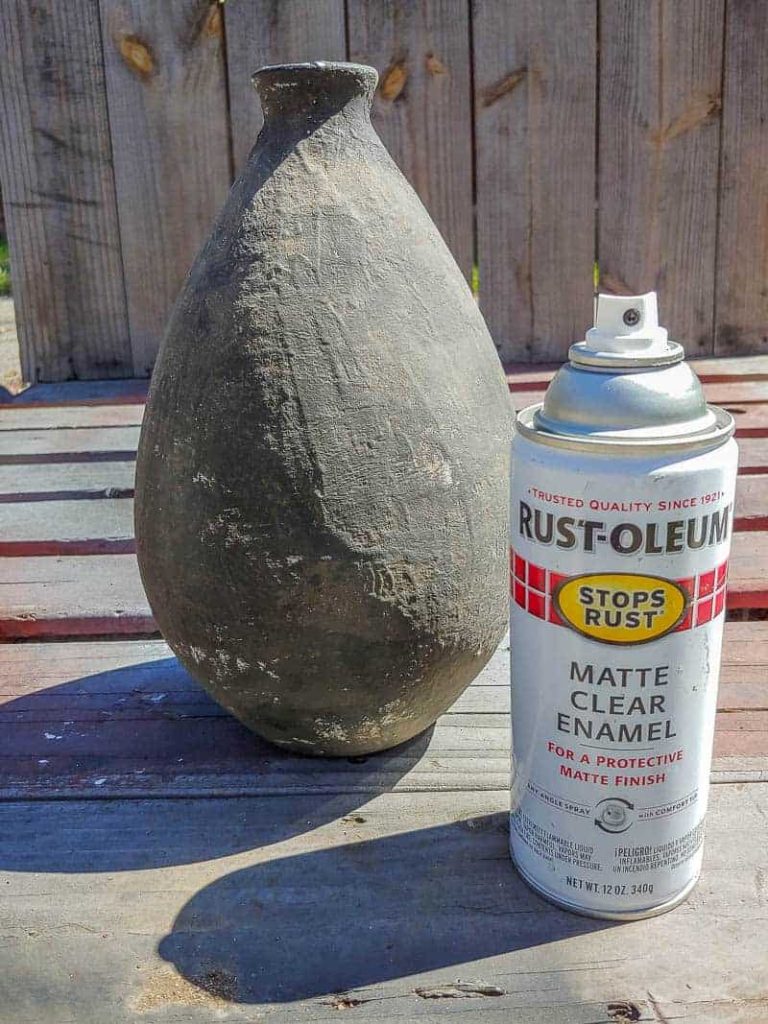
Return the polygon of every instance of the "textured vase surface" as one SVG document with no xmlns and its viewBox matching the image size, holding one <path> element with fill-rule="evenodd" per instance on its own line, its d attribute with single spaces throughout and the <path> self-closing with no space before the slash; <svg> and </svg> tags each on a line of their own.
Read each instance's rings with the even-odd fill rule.
<svg viewBox="0 0 768 1024">
<path fill-rule="evenodd" d="M 140 569 L 149 600 L 163 634 L 183 664 L 217 700 L 253 730 L 280 746 L 312 754 L 357 755 L 393 746 L 423 731 L 455 700 L 493 653 L 505 629 L 507 602 L 506 512 L 511 403 L 491 339 L 464 279 L 417 197 L 390 158 L 369 122 L 376 71 L 353 64 L 305 64 L 264 68 L 253 77 L 266 115 L 263 130 L 177 300 L 154 372 L 138 453 L 136 527 Z"/>
</svg>

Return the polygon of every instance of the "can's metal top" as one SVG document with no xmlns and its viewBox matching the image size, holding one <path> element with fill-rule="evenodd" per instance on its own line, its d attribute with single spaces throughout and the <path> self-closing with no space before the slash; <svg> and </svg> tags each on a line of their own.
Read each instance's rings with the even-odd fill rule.
<svg viewBox="0 0 768 1024">
<path fill-rule="evenodd" d="M 598 295 L 594 327 L 587 332 L 585 340 L 570 346 L 569 361 L 558 372 L 548 388 L 543 404 L 529 407 L 517 415 L 519 432 L 543 443 L 567 447 L 612 448 L 705 448 L 721 443 L 734 431 L 733 418 L 726 411 L 707 405 L 700 382 L 685 361 L 682 345 L 668 339 L 667 332 L 658 322 L 656 293 L 639 296 Z"/>
</svg>

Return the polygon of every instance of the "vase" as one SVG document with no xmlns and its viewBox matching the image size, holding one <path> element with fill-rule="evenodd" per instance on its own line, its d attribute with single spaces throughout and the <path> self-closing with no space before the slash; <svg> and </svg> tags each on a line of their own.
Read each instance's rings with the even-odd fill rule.
<svg viewBox="0 0 768 1024">
<path fill-rule="evenodd" d="M 136 535 L 141 576 L 160 630 L 181 662 L 223 706 L 254 731 L 278 746 L 315 755 L 361 755 L 399 744 L 426 729 L 459 695 L 491 656 L 504 632 L 507 613 L 506 505 L 512 408 L 497 354 L 472 295 L 436 228 L 381 143 L 369 120 L 377 72 L 363 65 L 323 62 L 262 68 L 253 78 L 264 109 L 264 127 L 176 301 L 155 367 L 139 446 L 136 488 Z"/>
</svg>

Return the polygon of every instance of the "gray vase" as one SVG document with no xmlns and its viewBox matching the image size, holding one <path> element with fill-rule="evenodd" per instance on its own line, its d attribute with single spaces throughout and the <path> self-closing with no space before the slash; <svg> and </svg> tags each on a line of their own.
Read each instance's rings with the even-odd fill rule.
<svg viewBox="0 0 768 1024">
<path fill-rule="evenodd" d="M 497 356 L 475 302 L 441 237 L 370 125 L 370 106 L 377 79 L 374 69 L 352 64 L 317 63 L 263 68 L 253 77 L 265 112 L 264 128 L 183 288 L 171 318 L 155 369 L 137 458 L 136 527 L 141 576 L 160 628 L 179 659 L 219 702 L 256 732 L 286 749 L 322 755 L 358 755 L 397 745 L 424 730 L 454 701 L 491 656 L 505 630 L 507 591 L 506 527 L 507 455 L 513 411 Z"/>
</svg>

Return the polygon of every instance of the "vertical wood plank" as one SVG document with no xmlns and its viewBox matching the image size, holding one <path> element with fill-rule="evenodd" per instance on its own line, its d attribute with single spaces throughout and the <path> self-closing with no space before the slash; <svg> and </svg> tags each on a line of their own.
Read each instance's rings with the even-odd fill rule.
<svg viewBox="0 0 768 1024">
<path fill-rule="evenodd" d="M 346 42 L 344 0 L 314 0 L 310 5 L 304 0 L 228 0 L 225 9 L 225 20 L 232 137 L 235 173 L 241 170 L 261 128 L 263 120 L 258 99 L 251 83 L 251 74 L 260 67 L 267 64 L 346 59 Z"/>
<path fill-rule="evenodd" d="M 132 370 L 107 111 L 98 0 L 73 0 L 64 4 L 49 0 L 32 4 L 25 0 L 6 0 L 0 6 L 0 86 L 4 112 L 0 122 L 0 172 L 13 268 L 14 295 L 24 378 L 34 381 L 128 376 Z"/>
<path fill-rule="evenodd" d="M 596 0 L 473 0 L 473 16 L 478 247 L 480 303 L 503 360 L 536 361 L 564 359 L 569 345 L 591 324 L 595 222 Z"/>
<path fill-rule="evenodd" d="M 135 375 L 144 376 L 150 372 L 166 320 L 185 275 L 224 200 L 230 181 L 230 168 L 221 8 L 215 0 L 164 0 L 159 5 L 138 0 L 101 0 L 102 26 L 123 256 Z"/>
<path fill-rule="evenodd" d="M 348 0 L 348 23 L 350 59 L 375 66 L 381 77 L 374 104 L 373 123 L 396 162 L 419 194 L 465 275 L 470 278 L 474 255 L 470 38 L 468 1 L 464 0 Z"/>
<path fill-rule="evenodd" d="M 626 0 L 602 0 L 600 29 L 599 224 L 598 255 L 603 289 L 633 295 L 657 289 L 662 321 L 692 357 L 713 353 L 715 264 L 724 0 L 648 0 L 642 4 Z"/>
<path fill-rule="evenodd" d="M 760 0 L 727 0 L 723 126 L 717 276 L 717 326 L 716 353 L 728 356 L 743 353 L 766 353 L 768 347 L 768 163 L 768 5 Z"/>
</svg>

